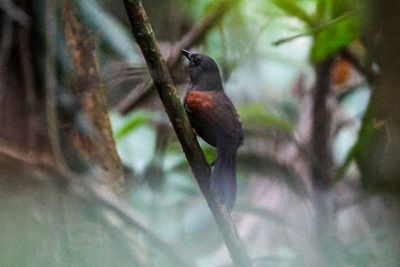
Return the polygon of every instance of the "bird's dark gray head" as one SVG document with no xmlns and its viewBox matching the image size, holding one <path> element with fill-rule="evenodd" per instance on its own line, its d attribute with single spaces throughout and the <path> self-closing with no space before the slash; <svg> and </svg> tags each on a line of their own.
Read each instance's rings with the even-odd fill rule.
<svg viewBox="0 0 400 267">
<path fill-rule="evenodd" d="M 198 90 L 223 90 L 221 76 L 217 65 L 215 61 L 207 55 L 195 53 L 191 53 L 186 50 L 182 50 L 182 54 L 189 60 L 190 87 L 195 88 Z"/>
</svg>

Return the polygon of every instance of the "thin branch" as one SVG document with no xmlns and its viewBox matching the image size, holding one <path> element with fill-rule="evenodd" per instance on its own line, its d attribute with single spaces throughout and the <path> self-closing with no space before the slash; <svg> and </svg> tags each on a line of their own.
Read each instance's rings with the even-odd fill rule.
<svg viewBox="0 0 400 267">
<path fill-rule="evenodd" d="M 122 251 L 128 255 L 130 262 L 131 266 L 140 267 L 151 267 L 149 262 L 147 253 L 141 245 L 141 239 L 135 239 L 136 235 L 132 235 L 132 229 L 125 226 L 129 226 L 134 227 L 121 221 L 121 223 L 125 223 L 122 228 L 120 224 L 115 224 L 115 219 L 106 212 L 103 208 L 99 209 L 94 205 L 99 203 L 87 203 L 89 211 L 108 233 L 109 232 L 110 237 L 115 241 L 116 250 Z M 172 255 L 166 255 L 170 257 Z"/>
<path fill-rule="evenodd" d="M 132 30 L 136 40 L 142 51 L 154 83 L 163 104 L 176 133 L 193 173 L 202 192 L 205 197 L 220 230 L 235 266 L 252 266 L 250 259 L 238 234 L 232 218 L 226 208 L 218 203 L 211 192 L 208 187 L 208 183 L 210 172 L 210 167 L 205 158 L 194 134 L 187 115 L 178 96 L 164 60 L 147 16 L 140 0 L 124 0 L 125 7 L 131 24 Z"/>
<path fill-rule="evenodd" d="M 190 31 L 186 33 L 180 41 L 175 44 L 173 51 L 171 55 L 167 61 L 167 65 L 170 69 L 176 66 L 177 62 L 180 57 L 181 51 L 183 49 L 188 49 L 192 46 L 200 41 L 223 17 L 230 9 L 233 6 L 239 1 L 237 0 L 224 0 L 226 1 L 221 1 L 219 5 L 212 11 L 210 15 L 206 16 L 200 23 L 192 27 Z"/>
<path fill-rule="evenodd" d="M 180 54 L 181 49 L 188 49 L 201 40 L 223 17 L 230 9 L 234 5 L 239 1 L 237 0 L 224 0 L 212 11 L 210 15 L 206 16 L 202 21 L 195 25 L 183 36 L 181 40 L 174 45 L 171 55 L 167 59 L 167 66 L 170 71 L 174 69 L 177 65 Z M 145 86 L 142 91 L 138 93 L 136 87 L 123 99 L 120 102 L 117 106 L 117 110 L 122 114 L 126 114 L 130 112 L 137 104 L 150 96 L 153 96 L 154 88 L 153 84 L 148 84 L 150 85 Z"/>
<path fill-rule="evenodd" d="M 9 0 L 4 0 L 0 1 L 0 9 L 1 9 L 10 17 L 19 23 L 23 26 L 28 26 L 31 21 L 30 22 L 30 17 L 21 9 L 16 5 L 15 5 L 13 1 Z"/>
<path fill-rule="evenodd" d="M 263 207 L 255 207 L 250 204 L 246 204 L 238 206 L 238 210 L 240 213 L 247 214 L 251 214 L 257 216 L 262 219 L 268 222 L 273 222 L 281 226 L 296 230 L 300 230 L 301 232 L 305 233 L 307 230 L 299 224 L 290 221 L 284 217 L 273 211 Z"/>
<path fill-rule="evenodd" d="M 18 146 L 13 145 L 0 138 L 0 157 L 5 157 L 13 161 L 20 163 L 21 165 L 34 166 L 54 166 L 54 159 L 50 158 L 46 153 L 39 153 L 27 151 L 26 149 Z"/>
<path fill-rule="evenodd" d="M 283 38 L 273 42 L 272 44 L 276 46 L 282 45 L 283 44 L 294 40 L 298 38 L 309 36 L 316 34 L 324 30 L 330 26 L 339 22 L 355 14 L 352 12 L 348 12 L 344 14 L 325 23 L 319 25 L 306 31 L 306 32 L 301 33 L 291 36 Z"/>
<path fill-rule="evenodd" d="M 56 60 L 55 40 L 54 39 L 56 31 L 56 2 L 53 0 L 46 0 L 45 22 L 47 26 L 46 29 L 46 44 L 45 67 L 45 90 L 46 94 L 45 101 L 45 108 L 48 134 L 52 152 L 56 164 L 61 167 L 65 166 L 65 162 L 61 147 L 59 132 L 58 116 L 56 106 L 55 92 L 58 85 L 55 72 Z"/>
<path fill-rule="evenodd" d="M 90 179 L 87 179 L 84 185 L 94 197 L 96 205 L 100 204 L 116 214 L 125 224 L 135 229 L 147 237 L 152 244 L 158 247 L 161 251 L 170 257 L 179 264 L 179 266 L 185 267 L 189 267 L 196 266 L 195 264 L 184 259 L 177 252 L 174 248 L 164 241 L 150 230 L 140 218 L 128 204 L 117 197 L 111 191 L 105 187 L 100 186 L 94 182 L 90 182 Z M 87 196 L 82 196 L 82 201 L 88 201 Z M 79 185 L 80 184 L 79 179 L 76 179 Z"/>
</svg>

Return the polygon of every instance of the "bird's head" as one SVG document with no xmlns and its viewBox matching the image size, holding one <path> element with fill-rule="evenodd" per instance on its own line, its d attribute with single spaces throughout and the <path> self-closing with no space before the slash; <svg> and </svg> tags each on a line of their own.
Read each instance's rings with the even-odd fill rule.
<svg viewBox="0 0 400 267">
<path fill-rule="evenodd" d="M 210 57 L 206 55 L 197 53 L 192 53 L 186 50 L 181 50 L 183 55 L 189 60 L 189 73 L 190 77 L 191 85 L 197 89 L 204 90 L 222 90 L 222 81 L 220 73 L 217 65 L 215 61 Z"/>
</svg>

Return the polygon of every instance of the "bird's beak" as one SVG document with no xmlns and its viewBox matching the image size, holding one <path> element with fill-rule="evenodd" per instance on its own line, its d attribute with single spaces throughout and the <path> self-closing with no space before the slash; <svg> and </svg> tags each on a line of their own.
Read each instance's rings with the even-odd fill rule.
<svg viewBox="0 0 400 267">
<path fill-rule="evenodd" d="M 192 54 L 188 51 L 184 49 L 181 50 L 181 51 L 184 56 L 189 60 L 190 60 L 190 55 Z"/>
</svg>

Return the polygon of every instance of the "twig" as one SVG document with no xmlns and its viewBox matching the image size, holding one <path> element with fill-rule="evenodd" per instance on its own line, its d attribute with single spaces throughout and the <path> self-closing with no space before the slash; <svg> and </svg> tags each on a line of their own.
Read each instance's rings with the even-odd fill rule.
<svg viewBox="0 0 400 267">
<path fill-rule="evenodd" d="M 68 186 L 61 189 L 67 190 L 66 194 L 72 193 L 74 198 L 83 203 L 90 205 L 91 211 L 95 216 L 102 216 L 98 218 L 101 224 L 106 219 L 107 227 L 112 228 L 120 234 L 124 234 L 126 230 L 134 230 L 147 238 L 147 240 L 159 249 L 167 256 L 174 261 L 181 267 L 197 267 L 194 263 L 183 258 L 180 255 L 171 245 L 167 243 L 151 230 L 146 225 L 140 215 L 135 212 L 135 210 L 130 207 L 129 203 L 117 196 L 109 187 L 105 185 L 98 179 L 89 174 L 80 173 L 79 175 L 69 172 L 65 172 L 56 167 L 52 162 L 46 163 L 42 165 L 32 164 L 30 160 L 20 159 L 22 157 L 13 157 L 11 158 L 28 165 L 30 174 L 40 174 L 32 176 L 42 181 L 46 176 L 50 182 L 53 177 L 58 177 L 58 180 L 68 181 Z M 119 225 L 115 225 L 115 221 L 105 215 L 104 211 L 109 211 L 124 223 L 123 227 L 119 227 Z M 130 238 L 127 237 L 124 242 Z"/>
<path fill-rule="evenodd" d="M 218 23 L 230 8 L 238 2 L 238 0 L 224 0 L 226 1 L 221 1 L 219 5 L 214 9 L 212 13 L 203 19 L 200 23 L 196 25 L 188 32 L 183 37 L 180 41 L 176 43 L 174 47 L 171 55 L 167 61 L 167 66 L 172 69 L 177 63 L 181 53 L 181 49 L 188 49 L 195 44 L 201 40 L 206 34 L 210 30 Z"/>
<path fill-rule="evenodd" d="M 147 16 L 140 0 L 124 0 L 125 7 L 131 24 L 132 30 L 136 40 L 142 51 L 154 83 L 163 104 L 176 133 L 193 173 L 218 225 L 235 266 L 252 266 L 250 259 L 237 232 L 231 216 L 224 206 L 220 205 L 216 200 L 208 187 L 208 181 L 210 173 L 210 167 L 205 158 L 195 137 L 187 115 L 178 96 L 157 42 Z"/>
<path fill-rule="evenodd" d="M 188 49 L 192 46 L 197 43 L 205 36 L 207 32 L 213 28 L 216 24 L 238 0 L 224 0 L 213 10 L 211 14 L 206 17 L 199 23 L 191 28 L 191 30 L 185 34 L 180 41 L 175 44 L 172 50 L 171 54 L 167 59 L 167 66 L 170 71 L 174 69 L 177 65 L 180 54 L 181 49 Z M 152 83 L 144 87 L 142 91 L 138 93 L 135 88 L 123 99 L 120 102 L 117 106 L 117 110 L 122 114 L 126 114 L 130 112 L 137 104 L 150 96 L 152 96 L 154 91 L 154 87 Z"/>
<path fill-rule="evenodd" d="M 111 191 L 106 188 L 102 187 L 89 179 L 87 179 L 85 185 L 86 188 L 88 189 L 95 199 L 96 205 L 100 204 L 115 213 L 125 223 L 131 227 L 135 229 L 146 236 L 152 244 L 156 245 L 161 250 L 166 254 L 177 262 L 180 266 L 185 267 L 189 267 L 196 266 L 195 264 L 184 259 L 168 244 L 155 234 L 151 230 L 147 228 L 138 215 L 132 210 L 127 203 L 118 199 Z M 88 199 L 86 196 L 82 196 L 82 200 L 87 201 Z"/>
<path fill-rule="evenodd" d="M 291 36 L 283 38 L 273 42 L 272 44 L 276 46 L 278 46 L 291 41 L 295 40 L 295 39 L 308 36 L 313 35 L 320 32 L 324 30 L 328 27 L 345 19 L 355 14 L 351 13 L 353 12 L 349 12 L 344 14 L 325 23 L 319 25 L 306 31 L 306 32 L 301 33 Z"/>
<path fill-rule="evenodd" d="M 46 29 L 46 45 L 45 66 L 45 93 L 46 91 L 45 105 L 46 119 L 49 139 L 53 156 L 57 165 L 61 168 L 65 166 L 65 162 L 61 147 L 59 132 L 58 114 L 57 114 L 55 94 L 57 85 L 58 86 L 55 72 L 56 60 L 55 40 L 56 26 L 55 14 L 56 10 L 56 2 L 53 0 L 46 0 L 45 22 L 47 26 Z"/>
<path fill-rule="evenodd" d="M 255 215 L 266 221 L 271 222 L 273 222 L 281 226 L 287 227 L 292 229 L 301 230 L 303 233 L 307 231 L 305 228 L 298 224 L 290 221 L 271 210 L 261 207 L 255 207 L 250 204 L 244 204 L 246 205 L 242 205 L 238 206 L 238 211 L 241 213 L 246 214 L 250 214 Z"/>
<path fill-rule="evenodd" d="M 0 157 L 5 157 L 13 161 L 20 163 L 21 165 L 34 166 L 54 166 L 54 159 L 49 158 L 46 153 L 40 153 L 32 152 L 28 151 L 24 148 L 12 145 L 4 140 L 0 138 Z"/>
<path fill-rule="evenodd" d="M 125 222 L 122 228 L 120 224 L 115 224 L 115 220 L 109 214 L 105 212 L 103 208 L 99 209 L 96 209 L 97 206 L 92 204 L 99 204 L 97 203 L 87 203 L 89 211 L 95 218 L 104 228 L 109 233 L 111 238 L 115 241 L 116 250 L 122 251 L 128 255 L 131 266 L 140 267 L 151 267 L 148 258 L 147 252 L 142 248 L 140 239 L 135 239 L 136 235 L 131 236 L 133 232 L 131 228 L 135 228 Z M 166 255 L 170 257 L 172 255 Z"/>
<path fill-rule="evenodd" d="M 16 5 L 15 5 L 13 1 L 9 0 L 4 0 L 0 1 L 0 9 L 4 10 L 5 13 L 13 19 L 19 23 L 23 26 L 29 26 L 30 21 L 30 17 L 22 10 Z"/>
</svg>

